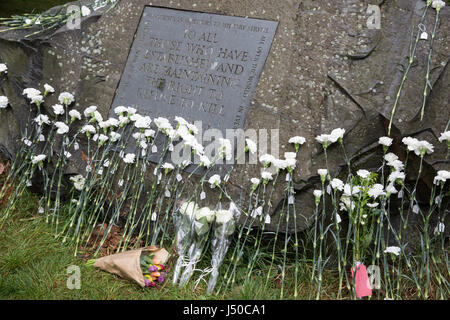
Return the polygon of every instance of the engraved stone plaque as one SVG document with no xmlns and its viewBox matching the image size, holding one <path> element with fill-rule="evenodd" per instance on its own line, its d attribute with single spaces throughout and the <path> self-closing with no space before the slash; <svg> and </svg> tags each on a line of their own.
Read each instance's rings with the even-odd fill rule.
<svg viewBox="0 0 450 320">
<path fill-rule="evenodd" d="M 248 18 L 147 6 L 144 10 L 111 109 L 111 115 L 115 107 L 122 105 L 135 107 L 141 115 L 149 115 L 152 119 L 163 116 L 173 122 L 174 116 L 181 116 L 190 122 L 201 121 L 203 132 L 211 128 L 219 129 L 226 138 L 226 130 L 243 128 L 248 109 L 271 46 L 278 22 Z"/>
</svg>

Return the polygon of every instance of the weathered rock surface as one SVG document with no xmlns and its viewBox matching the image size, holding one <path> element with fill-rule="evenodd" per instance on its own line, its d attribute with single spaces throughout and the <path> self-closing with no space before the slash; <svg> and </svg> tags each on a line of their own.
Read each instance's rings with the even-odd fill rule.
<svg viewBox="0 0 450 320">
<path fill-rule="evenodd" d="M 399 63 L 405 67 L 409 56 L 411 30 L 417 31 L 417 25 L 426 3 L 420 0 L 375 1 L 381 8 L 381 30 L 369 29 L 367 9 L 374 1 L 356 0 L 263 0 L 214 0 L 179 1 L 153 0 L 122 0 L 115 8 L 108 12 L 99 11 L 83 21 L 81 30 L 68 30 L 64 27 L 52 33 L 29 40 L 24 38 L 25 31 L 0 33 L 0 61 L 8 63 L 9 71 L 6 81 L 1 82 L 1 89 L 11 100 L 12 109 L 1 111 L 0 144 L 13 155 L 16 148 L 16 139 L 27 118 L 28 107 L 21 94 L 23 88 L 51 83 L 59 91 L 73 92 L 76 97 L 76 108 L 81 110 L 90 105 L 97 105 L 103 116 L 107 117 L 144 5 L 150 5 L 280 21 L 279 26 L 246 121 L 246 128 L 280 129 L 280 156 L 294 148 L 286 142 L 291 136 L 300 135 L 307 139 L 307 143 L 301 147 L 295 177 L 296 207 L 304 216 L 310 216 L 314 210 L 313 190 L 318 187 L 317 169 L 326 166 L 321 146 L 313 140 L 315 136 L 338 127 L 346 128 L 345 142 L 347 154 L 355 166 L 375 171 L 380 165 L 382 151 L 377 142 L 378 138 L 386 134 L 391 110 L 403 73 L 398 70 Z M 432 142 L 436 151 L 426 159 L 418 194 L 419 200 L 426 203 L 436 170 L 449 168 L 449 161 L 445 160 L 446 146 L 437 140 L 450 119 L 449 96 L 450 8 L 446 7 L 441 10 L 441 19 L 434 45 L 431 69 L 431 81 L 433 89 L 427 102 L 424 121 L 419 121 L 416 116 L 422 104 L 429 41 L 420 41 L 416 53 L 416 61 L 408 76 L 395 117 L 393 134 L 395 138 L 393 149 L 400 157 L 404 154 L 400 142 L 402 137 L 411 135 Z M 244 202 L 251 185 L 250 178 L 259 176 L 261 166 L 249 165 L 236 165 L 227 188 L 237 202 Z M 332 176 L 346 173 L 346 164 L 340 148 L 337 144 L 328 149 L 329 164 Z M 284 193 L 282 182 L 274 191 L 271 229 L 276 228 L 278 212 Z M 434 24 L 435 10 L 430 8 L 424 24 L 430 34 Z M 81 159 L 74 156 L 69 174 L 83 168 Z M 420 161 L 413 157 L 408 175 L 412 181 Z M 46 106 L 55 103 L 56 97 L 50 97 Z M 305 229 L 305 223 L 299 220 L 298 230 Z"/>
</svg>

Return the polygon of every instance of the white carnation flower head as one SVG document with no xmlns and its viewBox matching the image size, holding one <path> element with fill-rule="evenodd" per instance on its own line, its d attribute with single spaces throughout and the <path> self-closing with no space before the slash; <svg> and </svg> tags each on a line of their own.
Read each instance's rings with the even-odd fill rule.
<svg viewBox="0 0 450 320">
<path fill-rule="evenodd" d="M 345 133 L 345 129 L 341 128 L 337 128 L 331 131 L 333 132 L 330 133 L 331 139 L 332 137 L 333 142 L 339 141 L 339 143 L 341 143 L 343 139 Z"/>
<path fill-rule="evenodd" d="M 369 171 L 364 169 L 361 169 L 357 171 L 357 175 L 363 179 L 366 179 L 370 177 L 370 173 Z"/>
<path fill-rule="evenodd" d="M 397 256 L 400 254 L 401 250 L 401 248 L 396 246 L 388 246 L 390 247 L 386 247 L 386 250 L 385 248 L 384 253 L 389 253 L 393 254 Z"/>
<path fill-rule="evenodd" d="M 81 175 L 75 175 L 77 176 L 70 177 L 70 179 L 74 184 L 75 189 L 79 191 L 82 191 L 84 187 L 85 183 L 85 178 Z"/>
<path fill-rule="evenodd" d="M 274 159 L 272 163 L 273 165 L 277 170 L 277 171 L 284 170 L 286 169 L 287 165 L 287 164 L 286 160 L 278 159 Z"/>
<path fill-rule="evenodd" d="M 330 183 L 331 187 L 335 190 L 343 191 L 344 187 L 344 182 L 341 180 L 337 178 L 333 178 Z"/>
<path fill-rule="evenodd" d="M 129 117 L 137 113 L 137 109 L 132 107 L 127 107 L 127 112 Z"/>
<path fill-rule="evenodd" d="M 295 152 L 285 152 L 284 155 L 286 159 L 296 159 L 297 155 Z"/>
<path fill-rule="evenodd" d="M 199 210 L 196 210 L 195 214 L 195 218 L 196 220 L 200 220 L 203 218 L 205 218 L 207 222 L 211 223 L 212 222 L 214 221 L 215 217 L 215 211 L 211 210 L 207 207 L 204 207 Z"/>
<path fill-rule="evenodd" d="M 116 142 L 121 138 L 121 134 L 118 133 L 114 131 L 111 131 L 110 134 L 110 141 L 112 142 Z"/>
<path fill-rule="evenodd" d="M 401 171 L 394 171 L 389 175 L 388 180 L 390 183 L 394 183 L 396 182 L 402 184 L 406 177 L 405 173 Z"/>
<path fill-rule="evenodd" d="M 83 18 L 84 17 L 89 16 L 91 14 L 91 10 L 86 6 L 83 5 L 81 8 L 81 13 Z"/>
<path fill-rule="evenodd" d="M 300 145 L 303 145 L 306 141 L 306 139 L 304 137 L 300 136 L 293 136 L 295 137 L 291 137 L 288 142 L 292 144 L 294 144 L 296 151 L 298 152 Z"/>
<path fill-rule="evenodd" d="M 221 138 L 219 138 L 220 146 L 218 152 L 219 150 L 220 157 L 224 158 L 228 161 L 232 159 L 232 146 L 230 140 Z"/>
<path fill-rule="evenodd" d="M 386 188 L 386 194 L 388 197 L 392 194 L 394 194 L 398 193 L 398 191 L 395 187 L 393 183 L 389 183 L 387 187 Z"/>
<path fill-rule="evenodd" d="M 59 95 L 58 100 L 61 103 L 59 104 L 63 104 L 67 106 L 73 103 L 75 99 L 74 100 L 74 96 L 70 93 L 66 92 L 63 92 Z"/>
<path fill-rule="evenodd" d="M 0 109 L 4 109 L 8 106 L 9 102 L 8 98 L 5 96 L 0 96 Z"/>
<path fill-rule="evenodd" d="M 349 184 L 345 184 L 343 189 L 343 193 L 344 195 L 349 197 L 354 195 L 358 195 L 359 194 L 361 189 L 360 186 L 352 186 Z"/>
<path fill-rule="evenodd" d="M 446 131 L 442 133 L 441 134 L 439 138 L 439 142 L 444 142 L 445 140 L 449 149 L 450 147 L 450 130 L 448 131 Z"/>
<path fill-rule="evenodd" d="M 94 112 L 97 111 L 97 106 L 91 106 L 87 107 L 84 111 L 84 116 L 87 117 L 92 117 L 94 116 Z"/>
<path fill-rule="evenodd" d="M 99 123 L 103 122 L 103 118 L 101 114 L 99 113 L 101 112 L 95 111 L 91 114 L 92 116 L 92 117 L 90 121 L 91 122 L 95 122 Z"/>
<path fill-rule="evenodd" d="M 68 126 L 63 122 L 55 122 L 55 127 L 57 127 L 57 134 L 58 134 L 62 135 L 67 133 L 68 131 L 69 133 L 69 126 Z"/>
<path fill-rule="evenodd" d="M 215 213 L 216 223 L 220 225 L 225 224 L 233 220 L 234 218 L 232 212 L 229 210 L 219 210 Z"/>
<path fill-rule="evenodd" d="M 385 136 L 381 137 L 380 137 L 378 142 L 380 143 L 378 144 L 385 146 L 383 147 L 388 147 L 392 145 L 393 139 L 389 137 Z"/>
<path fill-rule="evenodd" d="M 31 97 L 31 101 L 30 102 L 31 104 L 35 104 L 39 107 L 42 102 L 44 101 L 44 97 L 41 95 L 33 95 L 35 96 Z"/>
<path fill-rule="evenodd" d="M 149 128 L 152 121 L 150 117 L 148 116 L 142 116 L 135 122 L 135 126 L 136 128 L 144 130 Z"/>
<path fill-rule="evenodd" d="M 123 161 L 127 164 L 129 164 L 134 163 L 136 156 L 134 153 L 130 153 L 126 154 L 123 158 Z"/>
<path fill-rule="evenodd" d="M 80 132 L 86 134 L 86 136 L 90 139 L 92 134 L 95 134 L 96 132 L 96 130 L 94 126 L 90 125 L 87 125 L 83 126 Z"/>
<path fill-rule="evenodd" d="M 53 111 L 55 114 L 56 115 L 62 115 L 66 112 L 65 111 L 64 107 L 60 104 L 56 104 L 52 106 Z"/>
<path fill-rule="evenodd" d="M 437 13 L 438 12 L 444 7 L 445 7 L 446 3 L 442 0 L 433 0 L 432 5 L 432 7 L 436 9 Z"/>
<path fill-rule="evenodd" d="M 260 179 L 256 178 L 251 178 L 251 180 L 250 180 L 253 186 L 258 186 L 260 183 Z"/>
<path fill-rule="evenodd" d="M 162 166 L 163 169 L 165 169 L 165 174 L 167 174 L 170 170 L 174 170 L 174 166 L 171 164 L 166 162 L 166 164 L 165 162 Z"/>
<path fill-rule="evenodd" d="M 31 98 L 37 95 L 41 95 L 41 92 L 39 90 L 32 88 L 27 88 L 23 90 L 23 95 L 24 95 L 29 99 L 33 99 Z"/>
<path fill-rule="evenodd" d="M 123 106 L 117 106 L 119 107 L 115 107 L 114 110 L 115 113 L 118 117 L 119 115 L 123 116 L 126 111 L 127 113 L 127 108 Z"/>
<path fill-rule="evenodd" d="M 48 84 L 44 84 L 44 96 L 48 94 L 49 93 L 54 93 L 55 91 L 55 89 L 51 86 Z"/>
<path fill-rule="evenodd" d="M 212 163 L 210 159 L 205 155 L 201 155 L 199 159 L 200 161 L 200 165 L 202 166 L 206 166 L 204 167 L 208 168 L 210 167 Z"/>
<path fill-rule="evenodd" d="M 448 180 L 450 180 L 450 171 L 444 170 L 439 170 L 436 175 L 433 182 L 434 184 L 438 184 L 442 183 L 443 184 Z"/>
<path fill-rule="evenodd" d="M 32 156 L 31 158 L 32 164 L 43 164 L 41 163 L 45 160 L 47 156 L 43 154 L 39 154 L 41 155 Z"/>
<path fill-rule="evenodd" d="M 267 171 L 263 171 L 261 174 L 261 178 L 263 179 L 263 183 L 265 184 L 269 183 L 267 182 L 274 179 L 273 178 L 272 173 L 271 173 Z"/>
<path fill-rule="evenodd" d="M 3 73 L 5 73 L 6 74 L 8 69 L 6 64 L 2 63 L 0 65 L 0 74 Z"/>
<path fill-rule="evenodd" d="M 275 161 L 275 157 L 269 154 L 265 154 L 261 156 L 260 156 L 259 160 L 264 166 L 266 168 L 272 163 Z"/>
<path fill-rule="evenodd" d="M 320 199 L 323 193 L 322 194 L 322 190 L 319 190 L 317 189 L 313 191 L 313 194 L 315 198 L 319 198 Z"/>
<path fill-rule="evenodd" d="M 144 131 L 144 135 L 148 138 L 154 138 L 155 136 L 155 131 L 152 129 L 148 129 Z"/>
<path fill-rule="evenodd" d="M 248 138 L 244 141 L 246 141 L 246 145 L 245 149 L 246 153 L 248 151 L 253 154 L 257 152 L 257 144 L 252 140 Z"/>
<path fill-rule="evenodd" d="M 78 111 L 73 109 L 69 111 L 69 115 L 71 118 L 71 122 L 74 122 L 76 119 L 81 120 L 81 113 Z"/>
<path fill-rule="evenodd" d="M 178 116 L 175 116 L 174 120 L 175 118 L 175 120 L 178 124 L 178 126 L 183 126 L 187 127 L 189 123 L 182 117 Z"/>
<path fill-rule="evenodd" d="M 109 140 L 109 137 L 107 135 L 101 134 L 98 136 L 99 146 L 100 146 L 104 144 L 105 142 Z"/>
<path fill-rule="evenodd" d="M 41 114 L 37 116 L 34 120 L 34 122 L 35 122 L 40 126 L 42 126 L 44 124 L 48 124 L 46 125 L 50 124 L 50 121 L 48 116 L 46 115 Z"/>
<path fill-rule="evenodd" d="M 194 202 L 183 202 L 180 207 L 179 210 L 180 213 L 189 217 L 191 218 L 189 219 L 193 219 L 198 208 L 197 204 Z"/>
<path fill-rule="evenodd" d="M 210 183 L 210 187 L 213 188 L 220 185 L 221 181 L 220 175 L 216 174 L 212 176 L 211 176 L 208 181 Z"/>
<path fill-rule="evenodd" d="M 159 118 L 155 118 L 154 121 L 155 124 L 159 130 L 164 131 L 169 129 L 173 129 L 168 119 L 163 117 L 157 117 Z"/>
<path fill-rule="evenodd" d="M 379 184 L 374 184 L 368 191 L 368 195 L 374 199 L 376 199 L 380 196 L 382 196 L 386 194 L 384 191 L 384 189 L 383 185 Z"/>
</svg>

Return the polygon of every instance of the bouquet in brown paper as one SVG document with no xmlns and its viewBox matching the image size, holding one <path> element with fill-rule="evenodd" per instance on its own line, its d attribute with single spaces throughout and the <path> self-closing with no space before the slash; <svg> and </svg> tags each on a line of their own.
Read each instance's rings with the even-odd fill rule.
<svg viewBox="0 0 450 320">
<path fill-rule="evenodd" d="M 92 259 L 88 261 L 86 265 L 95 267 L 129 280 L 136 282 L 142 287 L 154 287 L 158 283 L 163 283 L 166 277 L 165 264 L 168 260 L 169 254 L 165 249 L 154 246 L 142 248 L 141 249 L 131 250 L 103 257 L 98 259 Z"/>
</svg>

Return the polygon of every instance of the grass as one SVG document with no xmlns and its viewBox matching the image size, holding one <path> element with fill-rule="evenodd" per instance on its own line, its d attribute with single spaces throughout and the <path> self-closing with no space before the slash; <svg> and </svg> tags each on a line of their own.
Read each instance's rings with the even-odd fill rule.
<svg viewBox="0 0 450 320">
<path fill-rule="evenodd" d="M 85 266 L 86 256 L 73 257 L 74 249 L 73 245 L 64 246 L 59 239 L 55 239 L 52 227 L 46 223 L 44 217 L 37 213 L 38 201 L 36 196 L 28 192 L 20 200 L 19 208 L 3 227 L 0 234 L 0 299 L 89 299 L 104 300 L 127 299 L 187 299 L 191 300 L 212 299 L 247 299 L 251 300 L 266 299 L 277 299 L 279 295 L 279 287 L 275 273 L 273 283 L 268 290 L 264 290 L 264 283 L 266 271 L 262 262 L 262 268 L 255 270 L 250 286 L 242 287 L 238 285 L 225 295 L 220 296 L 212 295 L 206 295 L 206 284 L 202 283 L 194 290 L 194 281 L 190 281 L 186 287 L 181 289 L 171 284 L 170 277 L 163 287 L 155 289 L 143 289 L 132 283 L 116 276 L 94 268 Z M 67 286 L 67 280 L 70 275 L 66 271 L 70 265 L 80 266 L 81 276 L 81 288 L 70 290 Z M 305 285 L 300 284 L 300 292 L 304 291 L 305 299 L 309 289 L 305 278 Z M 238 270 L 240 275 L 244 275 L 247 266 L 243 263 Z M 207 263 L 210 259 L 203 259 Z M 223 265 L 228 265 L 226 260 Z"/>
</svg>

